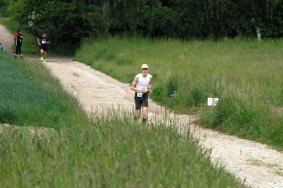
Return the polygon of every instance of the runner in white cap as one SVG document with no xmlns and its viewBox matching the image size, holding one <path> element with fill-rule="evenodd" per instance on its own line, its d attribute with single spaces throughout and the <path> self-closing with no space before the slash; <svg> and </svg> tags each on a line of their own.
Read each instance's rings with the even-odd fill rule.
<svg viewBox="0 0 283 188">
<path fill-rule="evenodd" d="M 148 66 L 147 64 L 143 64 L 141 67 L 141 73 L 137 74 L 134 79 L 131 85 L 131 90 L 135 91 L 135 97 L 134 95 L 135 103 L 136 115 L 136 119 L 139 119 L 141 116 L 141 107 L 143 107 L 143 117 L 142 122 L 147 122 L 148 114 L 148 94 L 151 93 L 152 93 L 152 75 L 148 74 Z"/>
</svg>

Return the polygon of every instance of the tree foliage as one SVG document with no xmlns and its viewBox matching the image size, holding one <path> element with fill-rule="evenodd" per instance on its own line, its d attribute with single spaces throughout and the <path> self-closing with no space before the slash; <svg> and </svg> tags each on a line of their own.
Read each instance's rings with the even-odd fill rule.
<svg viewBox="0 0 283 188">
<path fill-rule="evenodd" d="M 237 36 L 256 37 L 256 31 L 261 32 L 263 37 L 275 38 L 282 37 L 283 33 L 283 0 L 240 0 L 236 1 L 232 0 L 172 0 L 43 0 L 39 1 L 35 0 L 0 0 L 0 5 L 5 6 L 11 16 L 17 18 L 22 25 L 29 29 L 36 35 L 46 31 L 55 43 L 66 43 L 78 46 L 82 38 L 90 36 L 98 36 L 110 34 L 137 34 L 150 37 L 172 37 L 184 39 L 190 39 L 194 38 L 201 39 L 211 38 L 215 39 L 225 37 L 233 37 Z"/>
<path fill-rule="evenodd" d="M 7 13 L 7 9 L 8 1 L 10 0 L 0 0 L 0 16 L 7 16 L 8 12 Z"/>
</svg>

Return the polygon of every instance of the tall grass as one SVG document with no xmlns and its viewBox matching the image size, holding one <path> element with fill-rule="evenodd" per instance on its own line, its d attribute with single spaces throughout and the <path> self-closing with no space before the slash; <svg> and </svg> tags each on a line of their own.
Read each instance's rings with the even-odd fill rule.
<svg viewBox="0 0 283 188">
<path fill-rule="evenodd" d="M 57 80 L 51 77 L 48 71 L 44 68 L 43 64 L 19 61 L 13 59 L 5 53 L 0 53 L 0 170 L 0 187 L 245 187 L 241 183 L 228 173 L 220 166 L 213 165 L 210 161 L 209 152 L 200 148 L 197 142 L 189 135 L 180 135 L 174 126 L 168 127 L 161 124 L 150 127 L 132 123 L 132 113 L 124 113 L 123 117 L 117 115 L 115 111 L 100 117 L 94 116 L 92 120 L 88 119 L 75 98 L 65 93 Z M 48 129 L 34 129 L 33 134 L 30 126 L 40 126 L 48 127 Z M 8 127 L 2 126 L 1 123 L 21 125 L 16 127 L 12 126 Z"/>
<path fill-rule="evenodd" d="M 56 134 L 52 134 L 43 137 L 38 136 L 28 137 L 15 130 L 7 130 L 1 134 L 0 141 L 0 165 L 1 169 L 0 173 L 1 177 L 0 182 L 0 187 L 216 187 L 245 187 L 237 181 L 221 167 L 216 167 L 212 165 L 209 159 L 209 153 L 199 148 L 197 142 L 192 140 L 190 136 L 180 135 L 177 130 L 172 127 L 166 127 L 162 125 L 157 125 L 150 128 L 142 125 L 135 125 L 131 122 L 131 118 L 126 116 L 121 118 L 109 116 L 105 119 L 96 118 L 91 126 L 64 128 Z"/>
<path fill-rule="evenodd" d="M 152 96 L 154 100 L 179 112 L 198 113 L 202 115 L 200 121 L 203 125 L 243 137 L 263 142 L 283 149 L 283 122 L 282 109 L 283 101 L 282 78 L 281 74 L 283 69 L 283 40 L 264 40 L 260 42 L 250 39 L 225 39 L 217 41 L 192 41 L 188 42 L 170 39 L 166 40 L 153 40 L 137 38 L 116 37 L 106 39 L 86 40 L 76 55 L 77 59 L 122 81 L 128 83 L 132 81 L 135 74 L 139 72 L 141 64 L 148 63 L 150 67 L 150 72 L 154 77 L 154 91 Z M 220 101 L 218 106 L 212 109 L 205 106 L 208 97 L 219 97 Z"/>
<path fill-rule="evenodd" d="M 69 95 L 63 92 L 62 88 L 58 80 L 51 77 L 47 69 L 41 64 L 18 61 L 13 59 L 5 53 L 0 53 L 0 123 L 7 123 L 25 126 L 31 126 L 50 127 L 54 128 L 68 126 L 76 126 L 88 123 L 88 117 L 79 105 L 76 99 Z"/>
</svg>

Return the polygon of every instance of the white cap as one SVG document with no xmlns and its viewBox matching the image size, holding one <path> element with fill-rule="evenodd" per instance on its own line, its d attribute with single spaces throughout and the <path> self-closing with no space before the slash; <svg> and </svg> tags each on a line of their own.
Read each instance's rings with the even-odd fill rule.
<svg viewBox="0 0 283 188">
<path fill-rule="evenodd" d="M 147 64 L 143 64 L 141 67 L 141 69 L 148 69 L 148 65 Z"/>
</svg>

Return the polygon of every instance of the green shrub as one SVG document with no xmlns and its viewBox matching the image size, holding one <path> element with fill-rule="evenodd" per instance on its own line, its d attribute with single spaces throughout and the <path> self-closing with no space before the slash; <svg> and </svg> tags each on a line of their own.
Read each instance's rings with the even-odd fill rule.
<svg viewBox="0 0 283 188">
<path fill-rule="evenodd" d="M 176 76 L 172 76 L 168 78 L 166 88 L 166 97 L 170 98 L 171 97 L 175 96 L 178 91 L 178 87 L 179 87 L 178 85 L 179 81 L 178 83 L 178 78 Z"/>
<path fill-rule="evenodd" d="M 190 97 L 192 100 L 194 106 L 199 106 L 204 103 L 207 97 L 206 92 L 200 88 L 198 87 L 194 87 L 190 92 Z"/>
<path fill-rule="evenodd" d="M 152 95 L 152 98 L 156 101 L 162 102 L 166 100 L 164 100 L 165 89 L 163 87 L 157 86 L 158 87 L 154 87 L 154 91 Z"/>
</svg>

